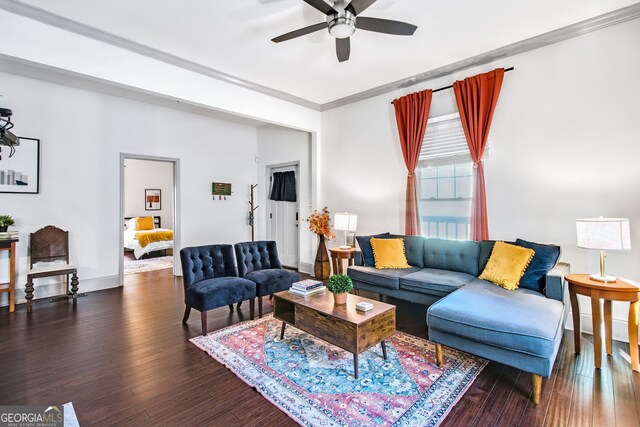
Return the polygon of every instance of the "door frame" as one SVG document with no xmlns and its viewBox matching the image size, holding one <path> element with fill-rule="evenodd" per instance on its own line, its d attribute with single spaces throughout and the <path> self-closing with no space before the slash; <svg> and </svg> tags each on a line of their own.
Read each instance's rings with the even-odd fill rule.
<svg viewBox="0 0 640 427">
<path fill-rule="evenodd" d="M 265 192 L 265 200 L 268 204 L 266 213 L 267 229 L 266 235 L 267 239 L 274 240 L 271 235 L 271 225 L 269 215 L 271 212 L 271 201 L 269 197 L 272 183 L 270 179 L 273 173 L 273 169 L 288 167 L 296 167 L 297 172 L 296 181 L 296 211 L 298 215 L 298 230 L 296 234 L 297 244 L 297 261 L 295 266 L 298 271 L 300 270 L 301 254 L 300 236 L 301 232 L 300 221 L 300 161 L 293 161 L 267 165 L 265 166 L 266 172 L 266 181 L 268 185 Z"/>
<path fill-rule="evenodd" d="M 119 285 L 124 286 L 124 258 L 123 254 L 124 242 L 124 201 L 125 179 L 124 168 L 126 159 L 168 162 L 173 163 L 173 229 L 174 233 L 173 254 L 173 275 L 178 276 L 178 255 L 179 251 L 175 249 L 180 247 L 180 185 L 180 159 L 167 157 L 144 155 L 128 153 L 120 153 L 120 192 L 119 215 L 119 257 Z"/>
</svg>

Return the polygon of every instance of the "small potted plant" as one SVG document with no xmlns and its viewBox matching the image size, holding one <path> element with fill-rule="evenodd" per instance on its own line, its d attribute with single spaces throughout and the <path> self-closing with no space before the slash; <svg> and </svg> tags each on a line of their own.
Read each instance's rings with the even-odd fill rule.
<svg viewBox="0 0 640 427">
<path fill-rule="evenodd" d="M 9 226 L 15 225 L 15 221 L 13 219 L 10 215 L 0 215 L 0 232 L 6 232 Z"/>
<path fill-rule="evenodd" d="M 346 275 L 338 274 L 330 277 L 327 286 L 328 290 L 333 293 L 335 304 L 339 305 L 346 304 L 347 299 L 347 295 L 353 288 L 353 284 L 351 278 Z"/>
</svg>

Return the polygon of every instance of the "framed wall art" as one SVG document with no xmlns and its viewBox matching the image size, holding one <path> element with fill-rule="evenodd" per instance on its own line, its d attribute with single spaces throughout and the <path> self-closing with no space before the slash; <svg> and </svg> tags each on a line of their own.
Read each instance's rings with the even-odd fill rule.
<svg viewBox="0 0 640 427">
<path fill-rule="evenodd" d="M 145 210 L 150 211 L 157 210 L 161 210 L 161 189 L 145 189 Z"/>
<path fill-rule="evenodd" d="M 0 146 L 0 193 L 39 194 L 39 173 L 40 151 L 40 139 L 18 137 L 20 144 L 14 147 L 15 150 L 11 156 L 12 148 L 7 146 Z"/>
</svg>

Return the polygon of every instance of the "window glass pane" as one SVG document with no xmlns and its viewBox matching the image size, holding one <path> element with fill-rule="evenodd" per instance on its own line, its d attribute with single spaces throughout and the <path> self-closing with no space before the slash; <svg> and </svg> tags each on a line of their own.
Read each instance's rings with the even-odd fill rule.
<svg viewBox="0 0 640 427">
<path fill-rule="evenodd" d="M 472 176 L 465 176 L 461 177 L 456 177 L 456 188 L 457 192 L 456 197 L 459 198 L 466 198 L 470 199 L 472 196 Z"/>
<path fill-rule="evenodd" d="M 455 179 L 453 178 L 445 177 L 443 178 L 438 178 L 437 183 L 438 181 L 438 198 L 442 199 L 444 198 L 448 199 L 450 198 L 454 198 L 454 189 Z"/>
<path fill-rule="evenodd" d="M 420 170 L 420 176 L 423 178 L 435 178 L 437 177 L 438 169 L 435 167 L 425 167 L 421 169 Z"/>
<path fill-rule="evenodd" d="M 437 179 L 420 179 L 421 186 L 420 191 L 420 199 L 433 199 L 437 198 L 437 186 L 438 182 Z"/>
<path fill-rule="evenodd" d="M 442 165 L 419 169 L 421 179 L 418 180 L 420 200 L 418 204 L 422 223 L 422 232 L 424 236 L 435 238 L 465 240 L 469 239 L 469 221 L 471 205 L 472 187 L 472 164 L 468 162 L 448 165 Z"/>
<path fill-rule="evenodd" d="M 472 174 L 473 164 L 470 162 L 466 163 L 460 163 L 456 164 L 456 175 L 459 176 L 464 176 L 466 175 L 471 176 Z"/>
<path fill-rule="evenodd" d="M 454 165 L 443 165 L 437 167 L 439 177 L 451 177 L 455 176 L 454 171 Z"/>
</svg>

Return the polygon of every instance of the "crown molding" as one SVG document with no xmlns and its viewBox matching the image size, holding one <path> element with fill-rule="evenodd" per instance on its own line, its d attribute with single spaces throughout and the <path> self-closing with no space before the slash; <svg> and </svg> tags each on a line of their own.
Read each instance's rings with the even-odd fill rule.
<svg viewBox="0 0 640 427">
<path fill-rule="evenodd" d="M 17 0 L 0 0 L 0 9 L 68 31 L 106 43 L 175 66 L 244 88 L 315 110 L 320 111 L 321 105 L 303 98 L 240 78 L 192 61 L 145 45 L 53 13 Z"/>
<path fill-rule="evenodd" d="M 469 68 L 490 63 L 497 60 L 513 56 L 595 31 L 640 17 L 640 2 L 630 6 L 588 19 L 574 24 L 533 37 L 441 67 L 345 97 L 321 105 L 321 111 L 325 111 L 412 86 Z"/>
<path fill-rule="evenodd" d="M 508 45 L 456 62 L 326 103 L 319 104 L 297 96 L 249 81 L 206 66 L 98 29 L 16 0 L 0 0 L 0 9 L 19 15 L 65 30 L 125 49 L 144 56 L 254 91 L 318 111 L 325 111 L 416 85 L 469 68 L 490 63 L 494 61 L 516 55 L 638 18 L 640 17 L 640 2 L 635 4 Z"/>
<path fill-rule="evenodd" d="M 185 99 L 178 98 L 140 88 L 119 83 L 27 60 L 2 54 L 0 54 L 0 72 L 3 72 L 56 84 L 100 93 L 190 113 L 251 126 L 261 126 L 270 123 L 263 120 L 217 109 L 211 106 L 198 103 Z"/>
</svg>

